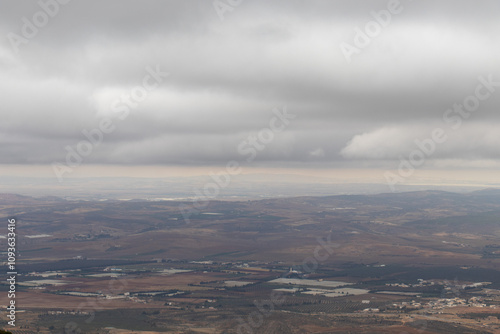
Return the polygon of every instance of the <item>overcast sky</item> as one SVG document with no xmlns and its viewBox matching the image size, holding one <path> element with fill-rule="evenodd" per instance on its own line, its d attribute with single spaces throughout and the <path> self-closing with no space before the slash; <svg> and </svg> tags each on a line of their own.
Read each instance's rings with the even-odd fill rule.
<svg viewBox="0 0 500 334">
<path fill-rule="evenodd" d="M 84 137 L 81 131 L 96 129 L 104 118 L 110 118 L 114 127 L 81 163 L 87 165 L 171 165 L 188 167 L 222 165 L 230 160 L 245 161 L 248 156 L 238 153 L 238 146 L 250 136 L 267 127 L 274 116 L 273 108 L 285 109 L 296 117 L 248 164 L 261 167 L 393 169 L 416 148 L 415 140 L 429 139 L 434 128 L 443 128 L 447 137 L 426 160 L 424 168 L 452 169 L 463 168 L 498 168 L 500 164 L 500 85 L 480 89 L 481 96 L 488 95 L 461 125 L 443 120 L 446 110 L 474 95 L 481 78 L 500 83 L 500 1 L 401 1 L 397 13 L 393 13 L 389 23 L 348 59 L 344 55 L 346 44 L 355 47 L 356 28 L 364 30 L 367 23 L 374 20 L 371 12 L 388 11 L 388 1 L 245 0 L 222 13 L 208 0 L 108 0 L 101 1 L 73 0 L 56 8 L 49 6 L 54 17 L 38 13 L 43 9 L 36 1 L 3 0 L 0 4 L 0 114 L 0 164 L 49 166 L 54 162 L 65 163 L 67 146 L 75 147 Z M 169 73 L 159 85 L 125 117 L 112 108 L 123 94 L 130 94 L 148 74 L 147 67 Z M 33 36 L 27 36 L 26 22 L 32 23 L 35 18 L 41 26 Z"/>
</svg>

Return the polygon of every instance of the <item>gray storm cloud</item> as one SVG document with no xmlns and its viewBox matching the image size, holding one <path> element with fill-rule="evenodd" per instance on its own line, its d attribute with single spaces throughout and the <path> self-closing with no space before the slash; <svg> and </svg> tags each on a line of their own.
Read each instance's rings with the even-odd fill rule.
<svg viewBox="0 0 500 334">
<path fill-rule="evenodd" d="M 116 127 L 86 159 L 87 163 L 112 164 L 216 164 L 239 158 L 238 144 L 268 126 L 273 108 L 285 106 L 297 117 L 256 157 L 256 162 L 278 165 L 320 163 L 326 166 L 357 166 L 360 160 L 391 163 L 412 151 L 415 139 L 422 138 L 441 123 L 444 111 L 474 92 L 479 76 L 493 75 L 500 83 L 500 47 L 498 43 L 500 2 L 484 0 L 480 5 L 465 1 L 400 1 L 404 9 L 348 63 L 340 47 L 342 42 L 354 44 L 357 26 L 362 29 L 373 18 L 371 13 L 387 9 L 387 1 L 244 1 L 221 20 L 210 1 L 92 1 L 74 0 L 59 7 L 59 12 L 27 43 L 19 44 L 16 53 L 8 34 L 22 35 L 23 18 L 30 20 L 41 8 L 37 1 L 3 1 L 0 6 L 0 84 L 1 106 L 0 141 L 0 162 L 28 164 L 63 161 L 67 153 L 65 146 L 74 146 L 84 138 L 81 131 L 95 129 L 103 118 L 111 117 Z M 500 94 L 500 86 L 459 130 L 450 132 L 448 141 L 439 147 L 432 159 L 461 159 L 460 163 L 477 159 L 497 159 Z M 148 66 L 169 72 L 169 76 L 122 120 L 118 119 L 112 104 L 142 83 Z"/>
</svg>

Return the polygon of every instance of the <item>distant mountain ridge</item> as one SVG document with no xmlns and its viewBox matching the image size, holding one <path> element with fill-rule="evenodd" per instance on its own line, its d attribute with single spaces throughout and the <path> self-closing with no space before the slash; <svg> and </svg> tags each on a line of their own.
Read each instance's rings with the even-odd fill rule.
<svg viewBox="0 0 500 334">
<path fill-rule="evenodd" d="M 324 199 L 336 199 L 366 202 L 381 203 L 388 200 L 398 202 L 413 200 L 436 200 L 473 201 L 481 198 L 483 201 L 485 197 L 492 199 L 500 199 L 500 189 L 496 188 L 488 188 L 467 193 L 461 193 L 438 190 L 431 190 L 413 191 L 393 193 L 363 194 L 330 195 L 320 196 L 302 196 L 278 197 L 280 200 L 297 198 Z M 10 203 L 15 204 L 22 204 L 46 202 L 66 202 L 69 200 L 56 196 L 47 196 L 37 197 L 22 195 L 11 193 L 0 193 L 0 203 L 6 204 Z M 134 198 L 129 201 L 148 201 L 148 198 Z M 219 201 L 224 200 L 215 198 L 213 201 Z M 175 202 L 186 202 L 186 200 L 179 200 Z M 271 200 L 274 198 L 269 198 L 266 200 Z"/>
</svg>

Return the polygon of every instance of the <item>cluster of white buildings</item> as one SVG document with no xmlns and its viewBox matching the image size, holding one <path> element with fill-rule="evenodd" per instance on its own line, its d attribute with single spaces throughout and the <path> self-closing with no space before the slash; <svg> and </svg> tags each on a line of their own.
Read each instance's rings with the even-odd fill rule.
<svg viewBox="0 0 500 334">
<path fill-rule="evenodd" d="M 454 298 L 448 299 L 437 299 L 439 300 L 429 302 L 426 306 L 435 309 L 440 309 L 456 307 L 460 306 L 475 307 L 487 307 L 487 305 L 483 303 L 479 297 L 473 297 L 469 299 Z"/>
<path fill-rule="evenodd" d="M 52 315 L 88 315 L 92 314 L 90 312 L 82 311 L 63 311 L 57 310 L 59 311 L 48 311 L 47 314 Z"/>
<path fill-rule="evenodd" d="M 384 285 L 394 287 L 411 288 L 415 287 L 434 286 L 436 283 L 433 281 L 429 281 L 422 279 L 417 279 L 418 283 L 416 284 L 396 283 L 387 283 Z"/>
<path fill-rule="evenodd" d="M 397 303 L 392 304 L 393 307 L 400 309 L 424 309 L 422 308 L 437 310 L 462 306 L 463 307 L 474 307 L 481 308 L 488 307 L 488 305 L 484 303 L 480 297 L 473 297 L 468 299 L 456 298 L 445 298 L 434 300 L 424 304 L 416 301 Z M 495 304 L 490 306 L 490 308 L 496 308 Z"/>
</svg>

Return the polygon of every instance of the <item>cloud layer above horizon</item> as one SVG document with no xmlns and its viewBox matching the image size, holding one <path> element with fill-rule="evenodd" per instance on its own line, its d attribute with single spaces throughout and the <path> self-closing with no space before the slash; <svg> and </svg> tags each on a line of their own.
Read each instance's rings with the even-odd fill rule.
<svg viewBox="0 0 500 334">
<path fill-rule="evenodd" d="M 109 0 L 100 2 L 73 0 L 59 6 L 58 11 L 28 42 L 19 44 L 17 53 L 12 46 L 12 33 L 22 36 L 23 25 L 42 9 L 37 1 L 3 1 L 0 5 L 0 82 L 1 106 L 0 139 L 0 164 L 47 164 L 65 161 L 68 145 L 73 147 L 85 138 L 81 131 L 98 128 L 102 119 L 110 116 L 115 127 L 85 159 L 85 163 L 135 165 L 154 164 L 199 166 L 246 160 L 238 149 L 240 144 L 266 127 L 274 116 L 273 108 L 285 108 L 296 118 L 258 153 L 253 163 L 258 166 L 343 168 L 356 167 L 394 168 L 402 157 L 406 157 L 437 128 L 444 129 L 447 138 L 426 161 L 427 165 L 439 168 L 486 167 L 498 166 L 500 159 L 500 45 L 498 41 L 500 30 L 500 2 L 494 0 L 477 3 L 466 1 L 401 1 L 399 13 L 348 62 L 341 48 L 342 42 L 354 46 L 358 28 L 364 31 L 366 23 L 374 20 L 373 12 L 387 10 L 389 1 L 244 1 L 225 13 L 222 21 L 211 1 Z M 147 67 L 160 69 L 170 74 L 122 120 L 113 107 L 118 99 L 143 83 Z M 453 112 L 454 104 L 471 103 L 481 82 L 489 79 L 498 86 L 480 88 L 481 97 L 487 95 L 472 112 Z"/>
</svg>

